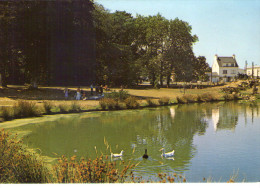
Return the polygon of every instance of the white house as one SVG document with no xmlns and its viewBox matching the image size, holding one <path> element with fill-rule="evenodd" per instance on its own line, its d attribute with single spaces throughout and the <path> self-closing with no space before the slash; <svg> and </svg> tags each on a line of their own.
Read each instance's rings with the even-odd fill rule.
<svg viewBox="0 0 260 188">
<path fill-rule="evenodd" d="M 235 55 L 232 55 L 232 57 L 221 57 L 217 55 L 215 55 L 213 64 L 212 69 L 212 82 L 217 82 L 221 80 L 226 81 L 224 82 L 232 81 L 238 73 L 244 73 L 244 70 L 239 68 L 239 67 L 236 60 Z"/>
<path fill-rule="evenodd" d="M 246 74 L 251 77 L 252 76 L 254 76 L 254 78 L 259 78 L 260 76 L 260 66 L 255 66 L 252 68 L 253 67 L 248 67 L 246 70 Z"/>
</svg>

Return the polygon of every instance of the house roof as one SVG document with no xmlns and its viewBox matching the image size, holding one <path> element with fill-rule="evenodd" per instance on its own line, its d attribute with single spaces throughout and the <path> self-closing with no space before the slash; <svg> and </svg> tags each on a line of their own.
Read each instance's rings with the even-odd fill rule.
<svg viewBox="0 0 260 188">
<path fill-rule="evenodd" d="M 231 57 L 217 57 L 217 61 L 219 65 L 219 67 L 234 67 L 238 67 L 238 65 L 235 58 Z M 228 66 L 223 66 L 225 63 L 225 65 L 228 64 Z M 232 65 L 233 63 L 233 66 Z"/>
</svg>

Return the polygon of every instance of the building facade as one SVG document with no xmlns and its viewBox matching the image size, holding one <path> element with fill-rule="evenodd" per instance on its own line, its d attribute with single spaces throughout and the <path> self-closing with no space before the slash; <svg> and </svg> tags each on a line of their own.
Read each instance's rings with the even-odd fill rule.
<svg viewBox="0 0 260 188">
<path fill-rule="evenodd" d="M 260 66 L 255 66 L 253 67 L 249 67 L 246 69 L 246 73 L 249 77 L 260 78 Z"/>
<path fill-rule="evenodd" d="M 215 55 L 213 64 L 212 69 L 212 82 L 218 82 L 222 80 L 225 82 L 233 81 L 238 74 L 244 74 L 244 70 L 239 68 L 239 67 L 236 60 L 235 55 L 233 55 L 230 57 L 221 57 L 217 55 Z"/>
</svg>

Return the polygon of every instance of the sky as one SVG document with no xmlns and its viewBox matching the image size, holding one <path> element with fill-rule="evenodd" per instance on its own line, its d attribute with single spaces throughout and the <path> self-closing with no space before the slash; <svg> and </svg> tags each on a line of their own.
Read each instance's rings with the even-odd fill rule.
<svg viewBox="0 0 260 188">
<path fill-rule="evenodd" d="M 95 0 L 95 2 L 101 4 L 112 13 L 117 10 L 121 11 L 125 11 L 135 16 L 138 14 L 145 16 L 160 14 L 168 20 L 178 18 L 189 23 L 192 27 L 192 35 L 196 34 L 200 40 L 194 44 L 193 48 L 196 56 L 205 56 L 210 66 L 212 66 L 215 54 L 219 56 L 231 56 L 235 54 L 238 65 L 244 69 L 246 60 L 250 67 L 254 61 L 254 65 L 260 65 L 260 0 Z"/>
</svg>

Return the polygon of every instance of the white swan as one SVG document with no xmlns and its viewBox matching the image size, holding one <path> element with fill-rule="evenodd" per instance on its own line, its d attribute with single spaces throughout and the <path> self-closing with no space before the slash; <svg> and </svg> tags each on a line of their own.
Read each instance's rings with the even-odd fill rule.
<svg viewBox="0 0 260 188">
<path fill-rule="evenodd" d="M 162 155 L 160 156 L 165 157 L 172 157 L 174 154 L 174 150 L 170 152 L 166 153 L 165 154 L 165 149 L 163 148 L 158 151 L 162 151 Z"/>
<path fill-rule="evenodd" d="M 124 152 L 123 149 L 120 154 L 115 154 L 111 153 L 111 158 L 116 157 L 122 157 Z"/>
</svg>

